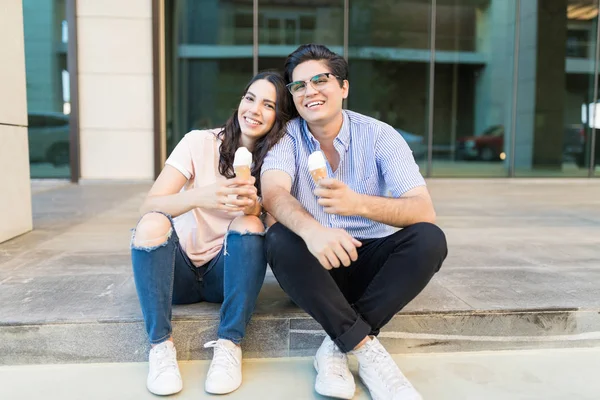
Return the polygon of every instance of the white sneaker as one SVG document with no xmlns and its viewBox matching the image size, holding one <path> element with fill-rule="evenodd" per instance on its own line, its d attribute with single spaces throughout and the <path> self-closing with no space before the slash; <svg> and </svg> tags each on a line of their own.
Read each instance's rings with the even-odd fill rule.
<svg viewBox="0 0 600 400">
<path fill-rule="evenodd" d="M 222 339 L 209 342 L 204 345 L 205 348 L 214 348 L 214 354 L 209 369 L 205 383 L 205 391 L 212 394 L 226 394 L 235 391 L 242 384 L 242 352 L 240 347 L 228 340 Z"/>
<path fill-rule="evenodd" d="M 322 395 L 342 399 L 352 399 L 355 392 L 355 385 L 354 378 L 348 367 L 348 359 L 346 354 L 341 351 L 328 335 L 327 335 L 317 352 L 314 359 L 314 366 L 317 372 L 315 387 L 316 392 Z"/>
<path fill-rule="evenodd" d="M 147 381 L 147 387 L 150 392 L 157 395 L 169 395 L 177 393 L 182 390 L 182 380 L 178 366 L 176 356 L 176 350 L 174 344 L 168 340 L 157 345 L 150 350 L 149 357 L 149 371 Z"/>
<path fill-rule="evenodd" d="M 359 376 L 370 392 L 373 400 L 422 400 L 421 396 L 402 373 L 390 355 L 375 337 L 359 349 L 351 352 L 357 357 L 359 364 Z"/>
</svg>

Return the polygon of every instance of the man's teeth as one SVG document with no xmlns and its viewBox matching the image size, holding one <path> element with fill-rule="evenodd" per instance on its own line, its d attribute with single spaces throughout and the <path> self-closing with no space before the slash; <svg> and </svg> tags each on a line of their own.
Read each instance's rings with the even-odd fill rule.
<svg viewBox="0 0 600 400">
<path fill-rule="evenodd" d="M 317 102 L 312 102 L 308 104 L 308 107 L 311 108 L 311 107 L 324 104 L 323 102 L 319 101 Z"/>
<path fill-rule="evenodd" d="M 245 120 L 249 123 L 255 125 L 257 125 L 261 123 L 257 121 L 249 118 L 245 117 Z"/>
</svg>

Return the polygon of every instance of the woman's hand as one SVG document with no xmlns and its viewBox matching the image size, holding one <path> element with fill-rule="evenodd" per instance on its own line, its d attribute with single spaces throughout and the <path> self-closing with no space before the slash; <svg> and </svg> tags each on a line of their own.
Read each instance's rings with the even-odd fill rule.
<svg viewBox="0 0 600 400">
<path fill-rule="evenodd" d="M 250 181 L 238 178 L 234 178 L 228 179 L 224 182 L 219 182 L 207 187 L 202 187 L 194 189 L 198 194 L 198 202 L 197 206 L 201 208 L 216 209 L 228 212 L 235 212 L 244 211 L 255 206 L 256 200 L 256 189 L 254 186 L 255 177 L 251 177 Z"/>
<path fill-rule="evenodd" d="M 252 202 L 252 204 L 246 207 L 243 211 L 245 215 L 249 215 L 260 216 L 260 215 L 262 211 L 262 205 L 258 196 L 257 197 L 257 192 L 255 187 L 253 185 L 254 192 L 249 198 Z"/>
</svg>

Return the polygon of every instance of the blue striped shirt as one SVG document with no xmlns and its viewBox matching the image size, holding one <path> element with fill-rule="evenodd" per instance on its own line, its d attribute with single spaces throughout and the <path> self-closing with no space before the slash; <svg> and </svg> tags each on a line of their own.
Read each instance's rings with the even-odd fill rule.
<svg viewBox="0 0 600 400">
<path fill-rule="evenodd" d="M 333 144 L 340 157 L 338 169 L 334 173 L 327 162 L 328 176 L 342 181 L 357 193 L 375 196 L 399 197 L 406 192 L 425 183 L 408 145 L 399 133 L 388 124 L 352 111 L 343 110 L 343 123 L 340 131 Z M 288 122 L 287 133 L 267 154 L 262 167 L 261 174 L 269 170 L 280 170 L 286 172 L 292 179 L 291 193 L 315 219 L 324 226 L 344 229 L 354 238 L 379 238 L 392 234 L 396 228 L 358 216 L 342 216 L 326 213 L 323 207 L 317 203 L 318 198 L 312 193 L 316 187 L 308 169 L 308 158 L 311 153 L 320 149 L 320 144 L 311 134 L 305 121 L 301 117 Z"/>
</svg>

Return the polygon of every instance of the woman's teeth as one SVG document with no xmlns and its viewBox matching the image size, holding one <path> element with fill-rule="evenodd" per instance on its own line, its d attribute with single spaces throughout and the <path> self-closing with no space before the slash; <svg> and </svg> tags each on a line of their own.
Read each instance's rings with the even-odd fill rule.
<svg viewBox="0 0 600 400">
<path fill-rule="evenodd" d="M 254 125 L 258 125 L 261 123 L 257 121 L 249 118 L 247 117 L 245 117 L 246 122 L 248 122 L 250 124 Z"/>
</svg>

